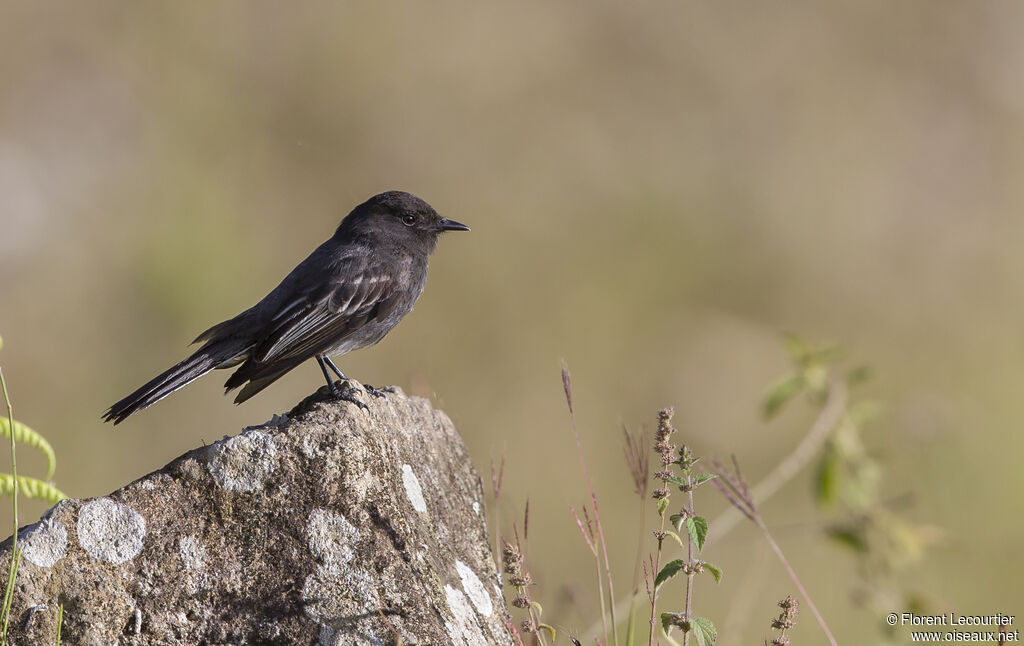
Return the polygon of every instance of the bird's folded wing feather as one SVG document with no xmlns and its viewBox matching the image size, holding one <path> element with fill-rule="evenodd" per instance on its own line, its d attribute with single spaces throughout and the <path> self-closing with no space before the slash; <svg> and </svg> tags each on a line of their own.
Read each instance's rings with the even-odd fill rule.
<svg viewBox="0 0 1024 646">
<path fill-rule="evenodd" d="M 363 258 L 350 260 L 338 272 L 338 277 L 326 286 L 284 305 L 272 319 L 264 334 L 264 340 L 253 349 L 252 358 L 260 364 L 310 357 L 330 349 L 369 321 L 383 319 L 395 309 L 400 299 L 392 272 L 387 272 L 381 263 L 372 263 Z"/>
</svg>

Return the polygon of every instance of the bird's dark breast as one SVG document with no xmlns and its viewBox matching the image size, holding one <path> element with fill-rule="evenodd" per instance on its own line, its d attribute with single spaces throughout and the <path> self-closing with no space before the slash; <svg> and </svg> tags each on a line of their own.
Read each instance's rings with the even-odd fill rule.
<svg viewBox="0 0 1024 646">
<path fill-rule="evenodd" d="M 324 353 L 328 355 L 337 355 L 374 345 L 383 339 L 411 310 L 424 289 L 427 277 L 426 264 L 412 262 L 399 264 L 397 284 L 409 285 L 410 289 L 401 291 L 392 297 L 380 300 L 369 314 L 365 323 L 352 333 L 342 338 Z"/>
</svg>

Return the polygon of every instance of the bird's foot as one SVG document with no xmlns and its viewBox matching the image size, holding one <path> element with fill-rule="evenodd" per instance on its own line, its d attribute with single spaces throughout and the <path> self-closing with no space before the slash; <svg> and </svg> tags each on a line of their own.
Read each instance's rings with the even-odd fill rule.
<svg viewBox="0 0 1024 646">
<path fill-rule="evenodd" d="M 354 397 L 354 394 L 359 392 L 359 389 L 348 386 L 346 381 L 343 388 L 339 388 L 336 382 L 331 382 L 330 393 L 333 398 L 353 403 L 362 410 L 368 410 L 368 406 L 362 401 Z"/>
<path fill-rule="evenodd" d="M 386 397 L 386 393 L 394 393 L 395 391 L 394 387 L 391 386 L 378 389 L 368 384 L 364 384 L 364 390 L 371 395 L 378 398 Z"/>
</svg>

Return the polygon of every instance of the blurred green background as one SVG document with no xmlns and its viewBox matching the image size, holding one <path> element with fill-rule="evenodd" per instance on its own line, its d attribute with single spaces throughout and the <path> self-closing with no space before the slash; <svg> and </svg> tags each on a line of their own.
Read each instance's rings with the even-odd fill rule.
<svg viewBox="0 0 1024 646">
<path fill-rule="evenodd" d="M 475 4 L 442 1 L 427 3 L 1 3 L 0 16 L 0 356 L 18 418 L 50 437 L 58 453 L 57 485 L 74 497 L 103 495 L 194 447 L 285 410 L 323 382 L 315 363 L 304 365 L 241 408 L 221 395 L 225 373 L 215 373 L 114 429 L 98 419 L 107 406 L 185 355 L 192 337 L 260 299 L 359 202 L 384 189 L 408 189 L 474 230 L 442 240 L 432 262 L 430 284 L 415 311 L 378 347 L 341 358 L 339 366 L 357 379 L 429 396 L 455 420 L 486 480 L 489 460 L 505 454 L 504 526 L 531 500 L 529 563 L 548 622 L 581 633 L 596 619 L 591 562 L 566 505 L 586 502 L 558 377 L 562 358 L 573 372 L 580 429 L 609 535 L 619 592 L 628 589 L 636 532 L 632 486 L 622 458 L 620 425 L 653 427 L 655 409 L 674 403 L 681 436 L 702 455 L 738 454 L 751 481 L 769 471 L 801 437 L 811 414 L 801 406 L 766 426 L 756 407 L 768 384 L 789 366 L 779 340 L 785 329 L 841 343 L 879 375 L 866 391 L 886 405 L 886 418 L 868 429 L 869 448 L 884 460 L 886 495 L 914 497 L 909 518 L 945 528 L 945 537 L 904 580 L 956 612 L 1024 614 L 1022 598 L 1024 365 L 1024 186 L 1024 5 L 1012 2 L 597 2 Z M 884 620 L 851 604 L 854 567 L 848 556 L 823 540 L 805 472 L 762 510 L 842 642 L 874 641 Z M 761 643 L 778 599 L 795 590 L 748 526 L 707 550 L 727 574 L 721 586 L 700 582 L 697 610 L 722 626 L 746 573 L 756 571 L 752 617 L 721 644 Z M 822 643 L 809 613 L 792 633 L 795 643 Z M 43 474 L 42 462 L 27 449 L 19 454 L 22 473 Z M 708 488 L 698 503 L 712 517 L 725 504 Z M 22 522 L 31 522 L 46 505 L 23 504 Z"/>
</svg>

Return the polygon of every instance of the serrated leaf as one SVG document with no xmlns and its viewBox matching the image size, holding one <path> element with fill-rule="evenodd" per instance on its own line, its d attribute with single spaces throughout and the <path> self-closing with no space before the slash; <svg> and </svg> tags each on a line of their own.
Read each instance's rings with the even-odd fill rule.
<svg viewBox="0 0 1024 646">
<path fill-rule="evenodd" d="M 679 559 L 674 559 L 666 564 L 657 575 L 655 582 L 655 590 L 657 590 L 661 585 L 681 571 L 682 571 L 684 564 L 683 560 Z"/>
<path fill-rule="evenodd" d="M 691 622 L 691 628 L 698 646 L 713 646 L 717 638 L 717 631 L 714 625 L 709 619 L 702 617 L 696 617 Z"/>
<path fill-rule="evenodd" d="M 670 521 L 677 532 L 682 530 L 684 520 L 684 516 L 681 514 L 672 514 L 670 517 Z"/>
<path fill-rule="evenodd" d="M 693 477 L 693 485 L 695 488 L 703 484 L 708 481 L 718 477 L 717 474 L 707 473 L 700 473 Z"/>
<path fill-rule="evenodd" d="M 828 447 L 822 455 L 815 477 L 815 492 L 817 504 L 821 507 L 832 507 L 838 498 L 841 462 L 834 448 Z"/>
<path fill-rule="evenodd" d="M 18 476 L 19 494 L 28 498 L 44 500 L 54 504 L 68 497 L 64 493 L 48 483 L 26 476 Z M 0 493 L 10 496 L 14 493 L 14 479 L 11 474 L 4 473 L 0 475 Z"/>
<path fill-rule="evenodd" d="M 804 381 L 802 374 L 795 373 L 784 376 L 772 386 L 762 400 L 761 411 L 762 417 L 766 420 L 772 419 L 783 407 L 789 401 L 803 389 Z"/>
<path fill-rule="evenodd" d="M 675 485 L 680 486 L 685 484 L 685 480 L 677 476 L 673 476 L 666 479 L 665 482 L 671 484 Z"/>
<path fill-rule="evenodd" d="M 27 445 L 40 451 L 46 456 L 48 467 L 47 475 L 45 479 L 49 479 L 54 474 L 56 463 L 55 452 L 50 444 L 42 435 L 16 420 L 14 422 L 14 438 L 16 442 Z M 5 416 L 0 419 L 0 434 L 7 438 L 11 438 L 10 427 L 10 420 Z"/>
<path fill-rule="evenodd" d="M 658 499 L 657 508 L 659 516 L 663 516 L 665 511 L 667 508 L 669 503 L 667 497 L 665 498 Z"/>
<path fill-rule="evenodd" d="M 720 583 L 723 575 L 722 569 L 716 565 L 706 561 L 701 561 L 702 565 L 704 569 L 708 571 L 713 577 L 716 583 Z"/>
<path fill-rule="evenodd" d="M 671 531 L 666 531 L 665 534 L 672 537 L 679 545 L 681 548 L 685 549 L 685 545 L 682 540 L 680 536 L 676 533 Z"/>
<path fill-rule="evenodd" d="M 539 628 L 546 630 L 550 634 L 551 639 L 553 643 L 556 639 L 557 634 L 555 629 L 551 626 L 547 624 L 539 623 Z"/>
<path fill-rule="evenodd" d="M 685 519 L 687 530 L 691 538 L 696 545 L 698 552 L 702 549 L 708 530 L 708 523 L 703 517 L 697 516 Z"/>
</svg>

